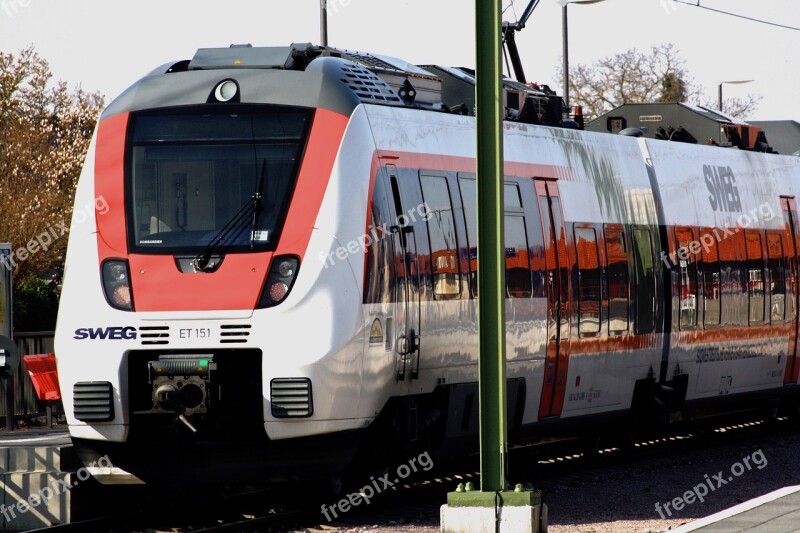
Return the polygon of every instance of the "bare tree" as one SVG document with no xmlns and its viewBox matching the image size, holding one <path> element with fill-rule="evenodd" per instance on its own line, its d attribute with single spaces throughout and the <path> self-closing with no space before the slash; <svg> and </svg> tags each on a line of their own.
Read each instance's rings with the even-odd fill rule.
<svg viewBox="0 0 800 533">
<path fill-rule="evenodd" d="M 103 103 L 102 95 L 84 92 L 80 87 L 70 90 L 64 81 L 54 81 L 48 64 L 31 46 L 16 54 L 0 52 L 0 193 L 3 215 L 0 219 L 0 241 L 12 243 L 14 250 L 14 273 L 17 283 L 30 276 L 61 268 L 66 248 L 67 234 L 61 235 L 63 228 L 69 226 L 76 183 Z"/>
<path fill-rule="evenodd" d="M 689 102 L 711 107 L 705 100 L 702 90 L 694 81 L 686 69 L 685 62 L 672 44 L 653 46 L 647 53 L 632 49 L 597 61 L 590 65 L 578 65 L 570 68 L 570 83 L 571 103 L 583 106 L 584 115 L 592 119 L 624 103 L 673 102 Z M 751 95 L 745 99 L 730 99 L 725 101 L 727 113 L 740 117 L 752 112 L 761 98 Z M 559 71 L 557 76 L 562 77 L 563 73 Z"/>
<path fill-rule="evenodd" d="M 759 104 L 764 97 L 750 93 L 742 98 L 723 98 L 723 112 L 733 117 L 745 120 L 757 109 Z M 710 108 L 717 109 L 718 102 L 706 101 L 705 106 Z"/>
</svg>

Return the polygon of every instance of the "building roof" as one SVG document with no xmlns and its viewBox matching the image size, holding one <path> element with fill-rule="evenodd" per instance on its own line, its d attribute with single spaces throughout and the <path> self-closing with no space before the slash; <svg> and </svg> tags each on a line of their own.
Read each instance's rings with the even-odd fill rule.
<svg viewBox="0 0 800 533">
<path fill-rule="evenodd" d="M 683 102 L 649 102 L 645 103 L 629 103 L 623 104 L 595 118 L 594 120 L 604 119 L 608 116 L 613 116 L 621 111 L 637 107 L 659 107 L 668 108 L 676 106 L 688 110 L 712 121 L 744 125 L 746 123 L 723 112 L 705 107 Z"/>
<path fill-rule="evenodd" d="M 763 129 L 771 146 L 780 154 L 790 155 L 799 150 L 800 150 L 800 122 L 792 120 L 775 120 L 773 121 L 752 121 L 751 124 Z"/>
</svg>

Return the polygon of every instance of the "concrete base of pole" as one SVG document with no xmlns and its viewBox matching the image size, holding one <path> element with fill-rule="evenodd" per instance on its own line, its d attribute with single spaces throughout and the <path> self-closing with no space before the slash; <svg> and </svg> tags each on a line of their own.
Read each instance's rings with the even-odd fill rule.
<svg viewBox="0 0 800 533">
<path fill-rule="evenodd" d="M 448 493 L 448 504 L 441 507 L 440 514 L 440 532 L 448 533 L 547 533 L 547 506 L 541 503 L 541 494 L 537 492 L 502 492 L 498 493 L 472 491 Z"/>
<path fill-rule="evenodd" d="M 442 506 L 440 512 L 440 532 L 448 533 L 547 533 L 547 506 L 543 504 L 532 506 L 500 507 L 496 516 L 494 507 L 451 507 L 447 505 Z"/>
</svg>

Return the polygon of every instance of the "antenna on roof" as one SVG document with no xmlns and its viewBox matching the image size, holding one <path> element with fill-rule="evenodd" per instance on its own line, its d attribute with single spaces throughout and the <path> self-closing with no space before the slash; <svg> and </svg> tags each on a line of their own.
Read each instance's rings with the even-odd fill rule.
<svg viewBox="0 0 800 533">
<path fill-rule="evenodd" d="M 328 46 L 327 14 L 327 0 L 319 0 L 320 4 L 320 31 L 321 35 L 320 38 L 322 46 Z"/>
</svg>

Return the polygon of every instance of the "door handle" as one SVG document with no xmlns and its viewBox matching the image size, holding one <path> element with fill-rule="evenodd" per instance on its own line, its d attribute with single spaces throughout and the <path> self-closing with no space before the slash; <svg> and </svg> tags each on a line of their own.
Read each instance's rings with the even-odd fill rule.
<svg viewBox="0 0 800 533">
<path fill-rule="evenodd" d="M 396 350 L 399 355 L 407 355 L 409 352 L 409 338 L 405 335 L 401 335 L 397 338 L 396 345 Z"/>
<path fill-rule="evenodd" d="M 420 345 L 419 341 L 419 337 L 413 328 L 409 332 L 408 346 L 409 352 L 407 353 L 414 353 L 418 351 Z"/>
</svg>

